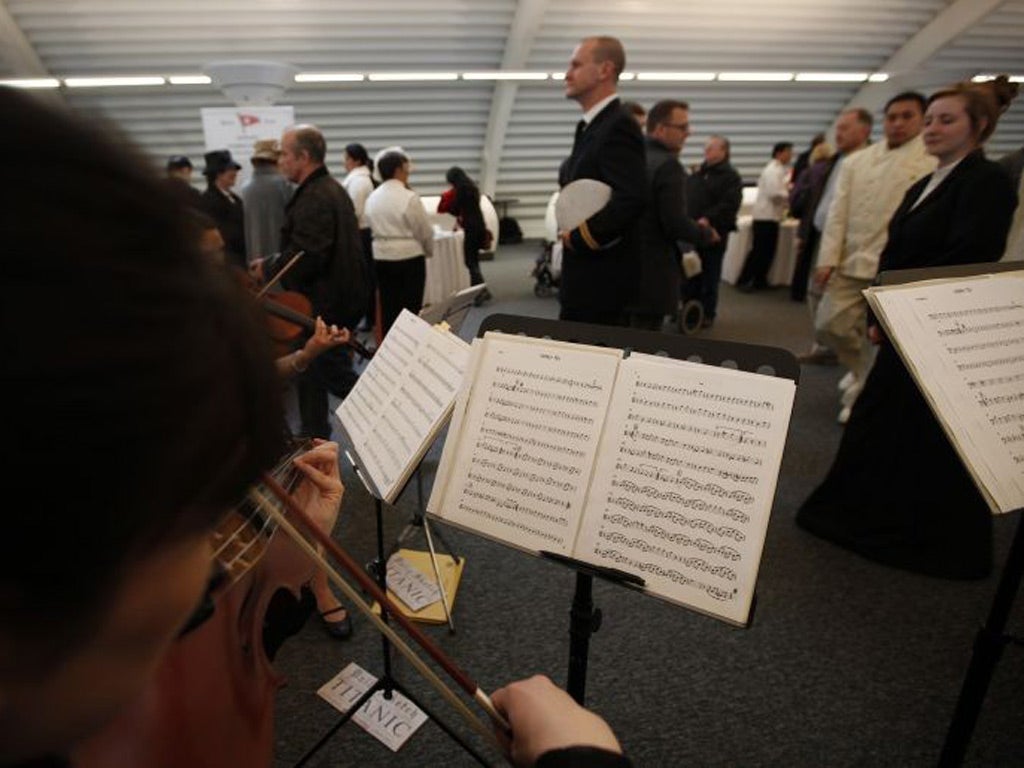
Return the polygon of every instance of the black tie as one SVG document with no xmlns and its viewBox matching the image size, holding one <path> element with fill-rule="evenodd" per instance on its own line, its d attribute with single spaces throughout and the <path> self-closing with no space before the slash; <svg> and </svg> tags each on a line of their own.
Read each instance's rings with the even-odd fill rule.
<svg viewBox="0 0 1024 768">
<path fill-rule="evenodd" d="M 587 126 L 586 120 L 581 119 L 577 124 L 575 134 L 574 140 L 574 144 L 578 143 L 583 133 Z"/>
</svg>

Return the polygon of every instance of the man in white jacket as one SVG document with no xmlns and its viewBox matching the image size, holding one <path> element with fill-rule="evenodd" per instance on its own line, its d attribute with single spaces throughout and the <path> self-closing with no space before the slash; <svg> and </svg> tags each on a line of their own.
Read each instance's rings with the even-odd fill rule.
<svg viewBox="0 0 1024 768">
<path fill-rule="evenodd" d="M 885 106 L 883 127 L 885 139 L 849 157 L 840 168 L 837 185 L 822 234 L 814 280 L 815 286 L 824 291 L 815 320 L 815 340 L 834 350 L 848 372 L 841 384 L 842 393 L 839 421 L 844 425 L 873 361 L 874 351 L 866 336 L 867 305 L 862 293 L 875 279 L 880 255 L 886 243 L 889 221 L 910 186 L 934 170 L 937 161 L 926 152 L 921 137 L 925 99 L 919 92 L 905 92 L 894 96 Z"/>
</svg>

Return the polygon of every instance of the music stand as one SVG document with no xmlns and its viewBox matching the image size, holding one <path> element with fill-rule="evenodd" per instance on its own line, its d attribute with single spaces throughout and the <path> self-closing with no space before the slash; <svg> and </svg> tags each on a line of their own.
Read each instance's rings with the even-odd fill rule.
<svg viewBox="0 0 1024 768">
<path fill-rule="evenodd" d="M 432 324 L 447 323 L 452 333 L 458 333 L 470 309 L 474 306 L 477 299 L 486 289 L 486 283 L 482 283 L 454 292 L 441 301 L 424 307 L 419 313 L 419 317 Z"/>
<path fill-rule="evenodd" d="M 1006 625 L 1024 573 L 1024 519 L 1018 519 L 1017 527 L 986 621 L 979 629 L 973 646 L 971 658 L 947 733 L 938 764 L 942 768 L 951 768 L 962 765 L 994 671 L 1003 649 L 1013 638 L 1005 633 Z M 991 273 L 1024 270 L 1024 262 L 1000 262 L 879 272 L 876 284 L 886 286 L 927 280 L 977 276 Z M 1014 510 L 1007 514 L 1020 513 L 1024 510 Z"/>
<path fill-rule="evenodd" d="M 792 353 L 782 349 L 734 342 L 709 340 L 643 330 L 493 313 L 485 318 L 476 335 L 483 337 L 487 330 L 599 346 L 606 346 L 651 354 L 663 354 L 669 357 L 782 377 L 799 382 L 800 367 Z M 642 586 L 643 580 L 614 569 L 597 567 L 565 556 L 541 553 L 557 562 L 567 565 L 576 571 L 576 586 L 570 614 L 570 657 L 566 690 L 581 707 L 584 703 L 590 636 L 600 628 L 601 610 L 593 607 L 592 592 L 593 578 L 597 576 L 631 588 Z M 755 594 L 747 627 L 752 622 L 756 599 Z"/>
<path fill-rule="evenodd" d="M 448 725 L 423 704 L 393 677 L 391 659 L 391 643 L 387 636 L 382 634 L 383 673 L 380 677 L 295 764 L 294 768 L 304 766 L 327 742 L 332 736 L 352 718 L 376 692 L 382 691 L 386 699 L 390 700 L 394 691 L 399 692 L 439 727 L 481 765 L 490 766 L 486 759 Z M 383 512 L 384 500 L 370 477 L 364 473 L 355 457 L 346 449 L 345 455 L 357 476 L 374 499 L 375 508 L 377 557 L 371 570 L 383 594 L 387 594 L 387 571 L 383 541 Z M 388 623 L 388 613 L 384 605 L 380 604 L 380 618 Z M 398 495 L 404 492 L 404 486 Z"/>
<path fill-rule="evenodd" d="M 415 471 L 417 491 L 417 506 L 412 519 L 402 530 L 387 554 L 388 559 L 396 552 L 418 531 L 424 532 L 434 573 L 441 593 L 441 599 L 450 633 L 454 634 L 456 630 L 451 613 L 451 609 L 441 576 L 431 529 L 424 513 L 422 478 L 419 464 Z M 441 301 L 423 308 L 418 317 L 434 325 L 445 323 L 451 333 L 458 334 L 470 310 L 474 306 L 476 300 L 486 288 L 486 282 L 451 293 L 448 297 Z M 448 554 L 457 564 L 463 560 L 445 539 L 439 528 L 434 532 Z"/>
</svg>

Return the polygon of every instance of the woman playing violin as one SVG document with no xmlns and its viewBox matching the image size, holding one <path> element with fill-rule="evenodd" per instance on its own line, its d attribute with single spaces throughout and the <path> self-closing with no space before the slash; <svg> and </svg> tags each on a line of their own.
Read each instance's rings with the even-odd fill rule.
<svg viewBox="0 0 1024 768">
<path fill-rule="evenodd" d="M 147 163 L 110 134 L 110 127 L 91 128 L 10 89 L 0 87 L 0 138 L 21 150 L 10 157 L 12 175 L 22 180 L 21 194 L 0 212 L 3 253 L 4 406 L 3 481 L 33 503 L 9 508 L 0 545 L 0 766 L 54 765 L 138 695 L 198 602 L 210 573 L 209 532 L 226 511 L 281 454 L 285 428 L 280 399 L 280 379 L 254 307 L 250 311 L 224 273 L 205 262 L 187 235 L 178 204 L 146 171 Z M 494 697 L 512 722 L 514 736 L 509 748 L 520 764 L 530 764 L 541 753 L 579 743 L 618 749 L 609 728 L 541 679 L 500 690 Z M 304 480 L 296 494 L 306 511 L 327 522 L 337 511 L 342 492 L 334 446 L 325 442 L 298 460 Z M 26 335 L 23 317 L 34 320 L 33 334 Z"/>
</svg>

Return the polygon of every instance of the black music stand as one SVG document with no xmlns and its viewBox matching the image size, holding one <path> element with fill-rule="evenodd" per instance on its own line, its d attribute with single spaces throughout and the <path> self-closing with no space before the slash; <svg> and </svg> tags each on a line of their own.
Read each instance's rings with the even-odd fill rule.
<svg viewBox="0 0 1024 768">
<path fill-rule="evenodd" d="M 381 634 L 383 665 L 383 674 L 295 764 L 294 768 L 304 766 L 327 742 L 332 736 L 352 718 L 376 692 L 382 691 L 386 699 L 390 700 L 394 691 L 399 692 L 438 725 L 448 736 L 481 765 L 489 767 L 490 763 L 443 720 L 438 717 L 395 679 L 392 672 L 391 643 L 387 636 Z M 387 594 L 387 570 L 384 550 L 383 519 L 383 507 L 385 503 L 371 478 L 364 474 L 356 458 L 346 449 L 345 456 L 368 492 L 373 496 L 375 506 L 377 557 L 368 568 L 377 581 L 382 593 Z M 384 605 L 380 603 L 381 619 L 388 623 L 388 612 Z M 405 491 L 404 486 L 398 495 Z"/>
<path fill-rule="evenodd" d="M 938 764 L 942 768 L 951 768 L 962 765 L 996 666 L 1006 645 L 1015 639 L 1005 632 L 1009 614 L 1013 606 L 1024 572 L 1024 518 L 1018 520 L 1016 531 L 985 623 L 979 628 L 972 650 L 972 655 L 946 736 Z M 902 284 L 926 280 L 976 276 L 1000 272 L 1024 270 L 1024 262 L 1001 262 L 880 272 L 875 282 L 882 286 Z M 1021 514 L 1024 510 L 1014 510 L 1006 514 Z"/>
<path fill-rule="evenodd" d="M 800 367 L 792 353 L 784 349 L 723 341 L 715 341 L 642 330 L 503 314 L 492 314 L 483 320 L 477 335 L 481 338 L 488 330 L 600 346 L 605 346 L 652 354 L 663 354 L 669 357 L 782 377 L 799 382 Z M 614 569 L 598 567 L 561 555 L 541 553 L 547 557 L 570 567 L 576 571 L 576 586 L 570 614 L 570 657 L 566 690 L 581 707 L 584 703 L 590 636 L 600 628 L 601 612 L 593 606 L 592 592 L 593 578 L 597 576 L 630 588 L 643 588 L 643 579 Z M 748 625 L 752 621 L 756 600 L 755 594 Z"/>
</svg>

